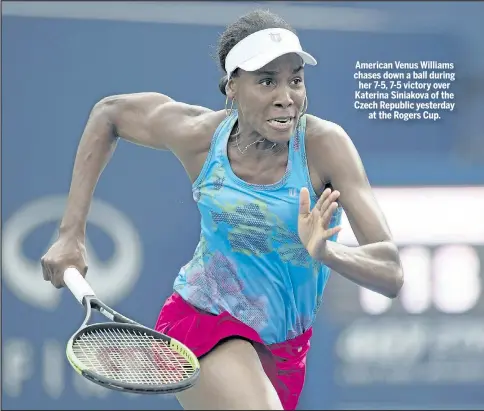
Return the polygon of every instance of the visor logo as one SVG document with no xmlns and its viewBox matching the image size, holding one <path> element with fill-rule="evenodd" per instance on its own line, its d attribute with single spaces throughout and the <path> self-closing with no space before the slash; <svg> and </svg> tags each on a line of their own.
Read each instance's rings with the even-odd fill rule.
<svg viewBox="0 0 484 411">
<path fill-rule="evenodd" d="M 280 33 L 270 33 L 269 35 L 272 41 L 275 42 L 279 42 L 283 39 L 282 38 Z"/>
</svg>

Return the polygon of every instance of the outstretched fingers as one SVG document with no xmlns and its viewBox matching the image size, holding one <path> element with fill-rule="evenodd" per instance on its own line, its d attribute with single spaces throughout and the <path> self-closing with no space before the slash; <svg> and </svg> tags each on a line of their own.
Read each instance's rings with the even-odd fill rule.
<svg viewBox="0 0 484 411">
<path fill-rule="evenodd" d="M 310 196 L 309 191 L 306 187 L 302 187 L 300 191 L 299 202 L 299 212 L 300 216 L 308 216 L 310 213 Z"/>
</svg>

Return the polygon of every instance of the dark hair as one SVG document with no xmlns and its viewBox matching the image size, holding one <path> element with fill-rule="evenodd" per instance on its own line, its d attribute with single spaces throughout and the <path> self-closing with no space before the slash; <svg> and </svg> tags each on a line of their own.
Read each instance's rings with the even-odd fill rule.
<svg viewBox="0 0 484 411">
<path fill-rule="evenodd" d="M 246 37 L 258 31 L 271 28 L 281 28 L 289 30 L 295 33 L 295 30 L 283 19 L 279 16 L 267 10 L 258 9 L 242 16 L 237 20 L 228 26 L 220 37 L 218 43 L 217 51 L 220 67 L 225 73 L 225 61 L 228 54 L 235 45 Z M 219 81 L 219 88 L 222 94 L 226 95 L 225 89 L 228 79 L 227 74 Z M 235 70 L 233 75 L 237 75 Z"/>
</svg>

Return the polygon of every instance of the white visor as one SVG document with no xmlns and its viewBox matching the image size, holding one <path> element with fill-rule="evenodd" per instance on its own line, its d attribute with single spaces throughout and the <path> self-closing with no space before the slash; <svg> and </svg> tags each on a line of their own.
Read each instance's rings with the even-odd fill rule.
<svg viewBox="0 0 484 411">
<path fill-rule="evenodd" d="M 263 67 L 280 56 L 291 53 L 295 53 L 299 55 L 305 64 L 316 65 L 317 63 L 316 59 L 308 53 L 302 50 L 298 37 L 292 32 L 288 30 L 279 28 L 272 28 L 255 32 L 242 40 L 233 47 L 226 57 L 225 65 L 225 69 L 229 78 L 234 70 L 238 68 L 247 71 L 254 71 Z"/>
</svg>

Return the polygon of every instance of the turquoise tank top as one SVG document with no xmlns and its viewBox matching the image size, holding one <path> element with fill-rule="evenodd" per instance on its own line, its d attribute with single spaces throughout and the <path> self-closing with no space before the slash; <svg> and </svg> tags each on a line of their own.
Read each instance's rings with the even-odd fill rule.
<svg viewBox="0 0 484 411">
<path fill-rule="evenodd" d="M 200 174 L 192 187 L 193 195 L 201 215 L 201 235 L 192 260 L 182 267 L 174 283 L 174 290 L 190 303 L 200 309 L 216 314 L 226 311 L 258 332 L 262 340 L 267 344 L 282 342 L 296 337 L 311 327 L 322 300 L 323 291 L 330 274 L 330 268 L 311 258 L 299 239 L 297 227 L 300 189 L 305 185 L 311 192 L 311 208 L 316 203 L 317 197 L 311 184 L 305 152 L 306 115 L 302 117 L 289 144 L 288 162 L 285 174 L 278 183 L 267 185 L 250 184 L 237 177 L 232 170 L 227 153 L 228 139 L 239 115 L 235 109 L 218 127 L 213 137 L 208 155 Z M 331 222 L 331 226 L 340 224 L 342 208 L 338 208 Z"/>
</svg>

